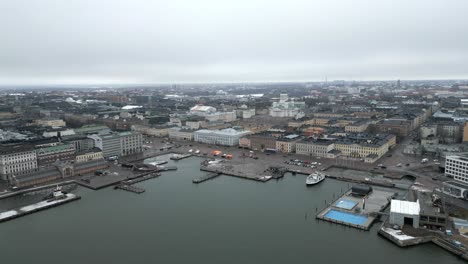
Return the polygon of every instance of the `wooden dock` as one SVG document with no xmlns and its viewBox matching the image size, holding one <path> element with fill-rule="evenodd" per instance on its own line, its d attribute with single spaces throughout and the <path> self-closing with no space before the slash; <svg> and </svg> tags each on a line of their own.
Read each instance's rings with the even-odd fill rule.
<svg viewBox="0 0 468 264">
<path fill-rule="evenodd" d="M 120 184 L 116 186 L 115 185 L 115 189 L 119 189 L 135 193 L 140 194 L 146 191 L 145 190 L 145 189 L 130 185 L 126 184 Z"/>
<path fill-rule="evenodd" d="M 196 184 L 204 182 L 215 178 L 221 175 L 221 173 L 213 172 L 214 173 L 209 173 L 206 175 L 196 178 L 195 178 L 191 181 Z"/>
</svg>

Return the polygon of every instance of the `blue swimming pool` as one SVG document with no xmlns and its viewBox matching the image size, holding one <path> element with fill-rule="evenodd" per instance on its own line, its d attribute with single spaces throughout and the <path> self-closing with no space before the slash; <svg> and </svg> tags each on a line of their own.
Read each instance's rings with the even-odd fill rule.
<svg viewBox="0 0 468 264">
<path fill-rule="evenodd" d="M 337 201 L 334 206 L 340 208 L 346 209 L 349 210 L 355 207 L 357 203 L 357 202 L 350 200 L 342 199 L 338 201 Z"/>
<path fill-rule="evenodd" d="M 367 221 L 368 217 L 355 214 L 346 212 L 337 211 L 332 209 L 325 214 L 324 217 L 335 220 L 357 225 L 362 225 Z"/>
</svg>

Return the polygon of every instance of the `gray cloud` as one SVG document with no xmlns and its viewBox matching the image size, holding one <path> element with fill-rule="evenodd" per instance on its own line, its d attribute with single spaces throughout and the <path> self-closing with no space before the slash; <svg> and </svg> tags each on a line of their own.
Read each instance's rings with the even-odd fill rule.
<svg viewBox="0 0 468 264">
<path fill-rule="evenodd" d="M 340 79 L 373 79 L 468 78 L 468 25 L 465 18 L 468 2 L 464 0 L 391 0 L 385 1 L 363 0 L 276 1 L 250 0 L 225 1 L 215 0 L 120 1 L 114 0 L 9 0 L 0 2 L 0 83 L 38 84 L 55 83 L 103 83 L 116 82 L 129 83 L 255 81 L 321 80 L 326 77 Z"/>
</svg>

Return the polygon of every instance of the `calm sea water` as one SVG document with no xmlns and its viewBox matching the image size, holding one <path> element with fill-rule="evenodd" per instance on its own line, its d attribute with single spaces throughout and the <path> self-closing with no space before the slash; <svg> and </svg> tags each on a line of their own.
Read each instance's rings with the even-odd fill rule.
<svg viewBox="0 0 468 264">
<path fill-rule="evenodd" d="M 215 263 L 377 263 L 426 263 L 465 263 L 458 258 L 431 244 L 402 249 L 376 234 L 378 224 L 369 232 L 362 231 L 315 220 L 315 209 L 323 207 L 324 200 L 331 200 L 334 194 L 347 188 L 348 184 L 328 179 L 317 186 L 306 188 L 305 177 L 288 175 L 283 180 L 260 183 L 225 176 L 197 185 L 192 184 L 191 179 L 202 174 L 198 168 L 200 160 L 195 157 L 175 163 L 179 171 L 166 172 L 161 177 L 138 184 L 147 190 L 144 194 L 139 195 L 111 188 L 97 191 L 80 188 L 74 191 L 82 196 L 82 200 L 4 223 L 0 224 L 0 250 L 2 263 Z M 5 208 L 25 200 L 13 199 L 0 202 Z M 28 202 L 39 197 L 28 197 Z"/>
</svg>

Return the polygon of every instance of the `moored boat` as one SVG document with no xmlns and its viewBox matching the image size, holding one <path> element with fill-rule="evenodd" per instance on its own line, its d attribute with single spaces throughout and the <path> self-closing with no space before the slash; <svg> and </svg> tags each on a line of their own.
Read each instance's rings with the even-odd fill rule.
<svg viewBox="0 0 468 264">
<path fill-rule="evenodd" d="M 316 172 L 314 173 L 309 175 L 306 179 L 306 185 L 314 185 L 319 183 L 325 179 L 325 175 L 321 173 Z"/>
</svg>

